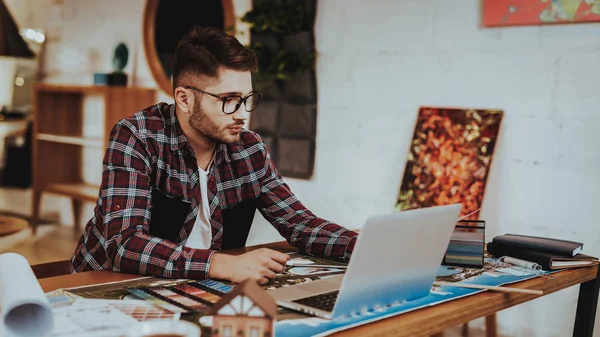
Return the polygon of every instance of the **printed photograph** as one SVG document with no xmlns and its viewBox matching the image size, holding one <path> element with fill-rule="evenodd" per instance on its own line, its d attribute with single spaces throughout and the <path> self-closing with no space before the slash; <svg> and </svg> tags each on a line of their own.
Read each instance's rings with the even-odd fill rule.
<svg viewBox="0 0 600 337">
<path fill-rule="evenodd" d="M 496 258 L 484 257 L 484 266 L 481 268 L 475 268 L 454 266 L 442 265 L 438 271 L 435 281 L 452 282 L 450 283 L 461 282 L 471 282 L 481 278 L 500 278 L 514 276 L 523 276 L 534 275 L 545 276 L 534 270 L 503 262 Z M 441 286 L 434 285 L 432 289 L 435 292 L 444 293 L 448 293 L 448 291 L 440 291 Z M 488 281 L 481 281 L 483 285 Z"/>
<path fill-rule="evenodd" d="M 560 24 L 571 23 L 600 22 L 600 0 L 483 0 L 483 26 L 488 27 L 530 25 Z"/>
<path fill-rule="evenodd" d="M 461 215 L 464 219 L 477 220 L 484 196 L 487 178 L 491 164 L 503 114 L 502 110 L 467 109 L 423 107 L 419 111 L 396 204 L 396 210 L 400 211 L 459 203 L 463 204 Z"/>
<path fill-rule="evenodd" d="M 271 280 L 262 288 L 269 290 L 288 286 L 312 281 L 327 277 L 343 274 L 346 269 L 334 268 L 337 266 L 346 266 L 347 264 L 342 262 L 314 257 L 298 253 L 290 253 L 290 259 L 287 265 L 277 278 Z M 329 267 L 311 267 L 311 265 L 327 266 Z"/>
</svg>

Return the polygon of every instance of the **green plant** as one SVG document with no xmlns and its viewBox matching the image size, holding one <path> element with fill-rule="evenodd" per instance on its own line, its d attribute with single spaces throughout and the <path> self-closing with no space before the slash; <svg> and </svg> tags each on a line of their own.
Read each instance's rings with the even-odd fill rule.
<svg viewBox="0 0 600 337">
<path fill-rule="evenodd" d="M 254 51 L 258 58 L 259 62 L 254 77 L 254 83 L 258 91 L 262 90 L 280 80 L 288 80 L 292 78 L 314 70 L 316 56 L 316 52 L 306 53 L 296 53 L 283 50 L 275 51 L 271 50 L 262 43 L 253 43 L 248 47 Z"/>
<path fill-rule="evenodd" d="M 242 17 L 241 21 L 250 24 L 254 32 L 274 33 L 283 34 L 291 34 L 308 30 L 312 30 L 314 14 L 306 10 L 302 2 L 297 2 L 286 6 L 276 5 L 266 1 L 256 6 Z"/>
<path fill-rule="evenodd" d="M 301 32 L 312 32 L 313 28 L 314 13 L 307 10 L 303 2 L 297 2 L 283 6 L 264 1 L 243 16 L 242 21 L 248 23 L 252 28 L 252 32 L 256 34 L 271 34 L 281 41 L 284 37 Z M 316 57 L 316 52 L 294 52 L 287 50 L 274 50 L 265 44 L 258 42 L 253 42 L 248 46 L 257 55 L 259 62 L 257 69 L 254 75 L 254 85 L 259 91 L 272 85 L 277 81 L 283 81 L 314 70 Z"/>
</svg>

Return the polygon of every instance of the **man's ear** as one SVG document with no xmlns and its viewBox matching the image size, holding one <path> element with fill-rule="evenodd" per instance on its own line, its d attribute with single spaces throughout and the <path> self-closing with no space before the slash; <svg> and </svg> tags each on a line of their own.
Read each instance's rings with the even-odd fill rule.
<svg viewBox="0 0 600 337">
<path fill-rule="evenodd" d="M 175 102 L 179 108 L 181 112 L 189 113 L 192 111 L 193 97 L 189 91 L 181 87 L 177 87 L 175 90 L 174 94 L 174 98 Z"/>
</svg>

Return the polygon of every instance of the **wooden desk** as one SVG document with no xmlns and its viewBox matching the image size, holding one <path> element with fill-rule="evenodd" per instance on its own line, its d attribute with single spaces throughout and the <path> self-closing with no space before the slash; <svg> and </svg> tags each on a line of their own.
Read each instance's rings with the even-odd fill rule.
<svg viewBox="0 0 600 337">
<path fill-rule="evenodd" d="M 517 293 L 503 293 L 486 291 L 477 294 L 454 300 L 431 307 L 417 310 L 379 321 L 337 333 L 335 336 L 391 336 L 406 337 L 429 336 L 444 330 L 499 311 L 527 301 L 532 300 L 540 296 Z M 573 337 L 592 337 L 600 284 L 599 266 L 590 267 L 566 270 L 554 274 L 552 279 L 540 277 L 512 284 L 511 287 L 543 290 L 545 295 L 576 285 L 581 284 L 579 295 Z M 93 271 L 75 274 L 40 279 L 40 284 L 45 292 L 57 289 L 133 279 L 140 276 L 103 271 Z M 294 251 L 286 243 L 276 243 L 235 250 L 229 253 L 238 254 L 261 247 L 268 247 L 284 251 Z"/>
</svg>

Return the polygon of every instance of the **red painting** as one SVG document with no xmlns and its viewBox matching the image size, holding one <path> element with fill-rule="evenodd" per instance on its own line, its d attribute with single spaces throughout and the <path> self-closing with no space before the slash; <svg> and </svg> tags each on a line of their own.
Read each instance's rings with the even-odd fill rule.
<svg viewBox="0 0 600 337">
<path fill-rule="evenodd" d="M 489 27 L 555 24 L 593 22 L 600 22 L 600 0 L 483 0 L 483 26 Z"/>
<path fill-rule="evenodd" d="M 463 204 L 461 215 L 467 219 L 478 219 L 483 200 L 488 174 L 491 164 L 503 114 L 500 110 L 422 107 L 419 112 L 396 205 L 398 211 L 459 203 Z"/>
</svg>

